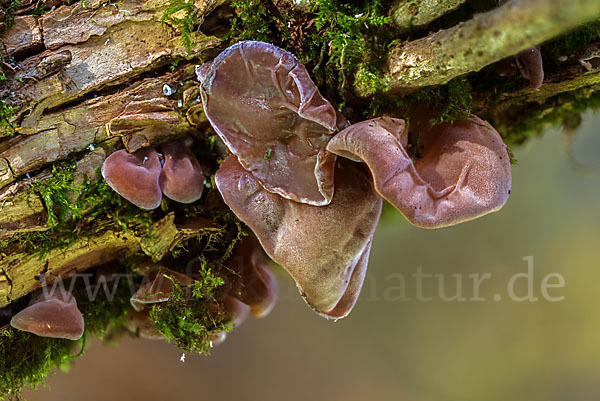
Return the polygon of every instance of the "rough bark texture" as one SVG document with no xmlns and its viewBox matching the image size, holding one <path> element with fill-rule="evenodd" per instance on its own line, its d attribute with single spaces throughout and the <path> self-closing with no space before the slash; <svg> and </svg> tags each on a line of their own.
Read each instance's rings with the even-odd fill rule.
<svg viewBox="0 0 600 401">
<path fill-rule="evenodd" d="M 396 27 L 400 33 L 407 33 L 412 29 L 416 29 L 425 26 L 431 22 L 447 13 L 456 9 L 467 1 L 465 0 L 399 0 L 394 3 L 391 8 L 390 14 Z"/>
<path fill-rule="evenodd" d="M 412 89 L 432 85 L 439 85 L 468 72 L 477 71 L 486 66 L 569 31 L 578 25 L 592 20 L 600 16 L 600 0 L 513 0 L 496 9 L 476 16 L 470 20 L 448 29 L 439 31 L 424 38 L 398 45 L 390 52 L 385 76 L 385 80 L 392 91 Z"/>
<path fill-rule="evenodd" d="M 59 7 L 38 19 L 30 16 L 17 16 L 12 27 L 1 36 L 9 56 L 15 59 L 13 78 L 0 91 L 15 109 L 10 122 L 16 130 L 16 135 L 5 125 L 0 130 L 0 180 L 0 238 L 6 239 L 24 233 L 49 230 L 48 213 L 40 195 L 30 190 L 31 185 L 53 178 L 47 166 L 76 152 L 85 154 L 78 160 L 73 185 L 80 184 L 84 175 L 94 175 L 106 156 L 122 141 L 129 150 L 152 145 L 195 129 L 180 112 L 182 105 L 162 92 L 164 84 L 177 90 L 179 83 L 193 78 L 193 64 L 185 64 L 187 58 L 201 62 L 204 52 L 221 43 L 216 38 L 194 33 L 191 53 L 186 51 L 180 36 L 175 29 L 160 22 L 168 1 L 162 0 L 125 0 L 112 3 L 88 2 L 84 10 L 81 3 Z M 102 230 L 103 221 L 96 222 L 98 229 L 94 238 L 83 237 L 66 248 L 51 250 L 41 261 L 39 252 L 13 246 L 4 254 L 0 254 L 0 308 L 41 286 L 35 278 L 48 262 L 47 282 L 59 275 L 66 277 L 75 272 L 142 251 L 158 260 L 186 235 L 193 235 L 206 226 L 191 230 L 175 226 L 172 216 L 156 224 L 160 241 L 148 241 L 133 232 Z M 185 93 L 189 119 L 197 126 L 202 120 L 193 90 Z M 202 16 L 213 10 L 221 0 L 196 2 Z M 175 72 L 169 72 L 169 64 L 177 59 L 184 60 L 184 65 Z"/>
</svg>

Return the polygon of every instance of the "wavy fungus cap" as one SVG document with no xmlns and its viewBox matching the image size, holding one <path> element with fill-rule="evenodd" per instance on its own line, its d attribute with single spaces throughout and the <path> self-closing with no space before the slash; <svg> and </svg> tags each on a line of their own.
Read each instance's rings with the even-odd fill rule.
<svg viewBox="0 0 600 401">
<path fill-rule="evenodd" d="M 102 176 L 110 187 L 121 196 L 140 208 L 149 210 L 157 208 L 160 204 L 162 199 L 162 192 L 159 183 L 159 178 L 162 168 L 158 153 L 152 148 L 144 148 L 133 153 L 129 153 L 125 150 L 119 150 L 114 152 L 105 159 L 102 168 Z"/>
<path fill-rule="evenodd" d="M 83 316 L 77 307 L 77 303 L 74 297 L 69 292 L 57 290 L 49 293 L 42 292 L 41 295 L 31 301 L 30 305 L 14 316 L 11 321 L 11 326 L 19 330 L 29 332 L 42 337 L 57 338 L 73 340 L 77 340 L 83 336 L 85 326 Z"/>
<path fill-rule="evenodd" d="M 243 168 L 234 156 L 229 156 L 221 165 L 215 176 L 217 186 L 227 204 L 239 218 L 249 226 L 256 235 L 266 253 L 292 276 L 306 301 L 316 311 L 326 318 L 344 318 L 352 309 L 358 297 L 364 278 L 373 234 L 381 212 L 382 200 L 374 191 L 369 176 L 351 162 L 343 161 L 336 169 L 336 191 L 331 203 L 326 206 L 314 206 L 291 201 L 265 190 L 251 174 Z"/>
<path fill-rule="evenodd" d="M 325 150 L 326 143 L 337 130 L 346 126 L 347 122 L 319 92 L 304 66 L 291 54 L 271 44 L 244 40 L 232 46 L 224 51 L 209 64 L 201 65 L 197 70 L 205 112 L 212 126 L 244 167 L 253 174 L 267 190 L 293 200 L 314 205 L 327 205 L 333 196 L 333 176 L 335 156 Z"/>
<path fill-rule="evenodd" d="M 421 133 L 420 157 L 414 163 L 403 147 L 400 139 L 405 127 L 404 120 L 383 117 L 354 124 L 337 134 L 328 145 L 328 150 L 341 156 L 363 160 L 371 171 L 377 191 L 394 206 L 414 225 L 425 228 L 439 228 L 470 220 L 500 209 L 508 199 L 511 186 L 510 158 L 501 137 L 488 123 L 472 115 L 469 119 L 437 125 Z"/>
</svg>

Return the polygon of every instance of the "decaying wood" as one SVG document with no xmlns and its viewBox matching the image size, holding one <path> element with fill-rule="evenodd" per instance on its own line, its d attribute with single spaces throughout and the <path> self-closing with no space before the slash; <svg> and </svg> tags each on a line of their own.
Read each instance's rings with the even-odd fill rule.
<svg viewBox="0 0 600 401">
<path fill-rule="evenodd" d="M 52 250 L 41 259 L 38 254 L 25 251 L 2 255 L 2 262 L 0 269 L 0 309 L 12 301 L 30 293 L 41 287 L 42 283 L 39 275 L 44 272 L 44 282 L 51 283 L 59 278 L 66 279 L 81 271 L 118 259 L 122 259 L 143 252 L 150 256 L 155 261 L 159 261 L 179 243 L 202 232 L 218 230 L 211 222 L 204 220 L 191 220 L 181 225 L 175 225 L 174 214 L 170 213 L 155 224 L 155 229 L 152 236 L 141 236 L 132 231 L 116 231 L 109 229 L 103 231 L 91 238 L 82 238 L 65 248 Z"/>
<path fill-rule="evenodd" d="M 398 45 L 391 50 L 387 63 L 385 80 L 392 91 L 404 91 L 427 86 L 443 84 L 454 78 L 469 72 L 477 71 L 486 66 L 565 33 L 579 25 L 600 17 L 600 0 L 512 0 L 494 10 L 476 16 L 472 19 L 445 30 L 438 31 L 424 38 Z"/>
<path fill-rule="evenodd" d="M 16 109 L 10 122 L 18 129 L 13 137 L 9 128 L 0 127 L 0 239 L 29 232 L 48 230 L 48 215 L 40 196 L 29 188 L 34 184 L 53 177 L 47 166 L 76 152 L 82 153 L 74 173 L 73 186 L 81 185 L 85 177 L 94 175 L 106 156 L 121 142 L 131 151 L 161 142 L 173 136 L 194 132 L 195 128 L 180 111 L 184 104 L 163 92 L 164 84 L 175 90 L 183 83 L 194 78 L 194 62 L 202 62 L 205 52 L 221 43 L 217 38 L 194 33 L 190 54 L 184 47 L 180 36 L 175 29 L 160 22 L 168 0 L 124 0 L 108 3 L 87 0 L 85 9 L 79 1 L 69 6 L 62 6 L 38 19 L 28 16 L 17 16 L 14 25 L 0 37 L 14 62 L 9 73 L 10 81 L 0 89 L 2 97 Z M 64 249 L 54 249 L 40 261 L 38 252 L 19 249 L 0 255 L 0 307 L 40 287 L 40 282 L 35 277 L 48 261 L 46 282 L 122 257 L 143 252 L 158 260 L 184 239 L 210 227 L 206 225 L 179 228 L 175 225 L 173 213 L 158 222 L 155 231 L 159 238 L 138 236 L 132 231 L 125 232 L 102 229 L 104 222 L 94 222 L 100 228 L 93 238 L 81 238 Z M 187 88 L 185 100 L 188 113 L 197 123 L 203 120 L 193 88 Z M 195 3 L 201 18 L 224 1 L 220 0 L 201 0 Z M 185 60 L 175 72 L 170 72 L 168 66 L 174 60 Z M 67 195 L 75 202 L 79 194 L 75 191 Z"/>
</svg>

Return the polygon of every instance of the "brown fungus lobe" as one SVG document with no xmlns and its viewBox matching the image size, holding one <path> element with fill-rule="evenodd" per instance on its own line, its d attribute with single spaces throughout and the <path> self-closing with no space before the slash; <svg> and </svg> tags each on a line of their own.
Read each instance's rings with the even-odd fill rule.
<svg viewBox="0 0 600 401">
<path fill-rule="evenodd" d="M 184 274 L 180 273 L 159 265 L 157 270 L 151 271 L 146 277 L 147 281 L 141 285 L 134 295 L 129 299 L 132 306 L 136 311 L 140 312 L 147 306 L 168 301 L 172 295 L 173 291 L 173 279 L 182 285 L 188 285 L 193 284 L 194 279 Z"/>
<path fill-rule="evenodd" d="M 259 243 L 252 234 L 236 244 L 231 255 L 224 263 L 225 267 L 224 271 L 227 273 L 226 282 L 231 286 L 230 290 L 232 295 L 249 306 L 253 315 L 258 318 L 267 316 L 273 308 L 276 302 L 278 294 L 278 284 L 276 278 L 269 268 L 267 259 Z"/>
<path fill-rule="evenodd" d="M 333 196 L 333 176 L 335 156 L 325 150 L 326 143 L 336 131 L 346 126 L 347 122 L 319 92 L 304 66 L 291 54 L 271 44 L 251 41 L 242 41 L 226 49 L 210 63 L 197 68 L 198 78 L 201 82 L 201 92 L 205 113 L 212 126 L 244 167 L 269 191 L 299 202 L 315 205 L 327 205 Z"/>
<path fill-rule="evenodd" d="M 190 148 L 192 142 L 191 138 L 186 138 L 164 144 L 159 148 L 164 156 L 164 164 L 159 179 L 159 184 L 163 194 L 174 201 L 187 204 L 192 203 L 199 199 L 202 195 L 204 186 L 204 177 L 200 164 Z"/>
<path fill-rule="evenodd" d="M 33 298 L 30 305 L 14 316 L 11 321 L 11 326 L 19 330 L 29 332 L 42 337 L 59 338 L 63 339 L 76 340 L 80 339 L 83 335 L 85 326 L 83 317 L 81 313 L 78 309 L 76 300 L 69 292 L 56 290 L 47 293 L 45 288 L 38 297 Z"/>
<path fill-rule="evenodd" d="M 459 120 L 452 124 L 446 123 L 425 129 L 420 135 L 422 148 L 419 149 L 421 156 L 413 163 L 401 142 L 401 135 L 404 131 L 405 125 L 403 120 L 383 117 L 354 124 L 337 134 L 328 145 L 329 150 L 341 156 L 363 160 L 371 170 L 376 190 L 414 225 L 425 228 L 436 228 L 448 226 L 476 218 L 501 208 L 507 200 L 511 186 L 510 160 L 506 148 L 497 132 L 486 122 L 472 115 L 468 120 Z"/>
<path fill-rule="evenodd" d="M 539 47 L 532 47 L 517 54 L 515 58 L 517 65 L 523 77 L 529 81 L 531 88 L 538 89 L 542 86 L 544 78 L 544 72 L 542 56 Z"/>
<path fill-rule="evenodd" d="M 162 192 L 159 185 L 159 178 L 162 168 L 158 153 L 152 148 L 144 148 L 133 153 L 129 153 L 125 150 L 118 150 L 107 157 L 102 166 L 102 176 L 109 186 L 121 196 L 140 208 L 149 210 L 157 208 L 160 204 L 162 199 Z"/>
<path fill-rule="evenodd" d="M 245 170 L 234 156 L 229 156 L 222 164 L 215 177 L 216 184 L 226 203 L 240 219 L 248 225 L 256 235 L 266 253 L 277 263 L 287 270 L 294 279 L 305 300 L 316 311 L 326 318 L 344 318 L 352 309 L 358 297 L 364 278 L 373 235 L 382 208 L 382 200 L 374 191 L 368 174 L 361 170 L 360 166 L 342 159 L 336 169 L 335 195 L 329 205 L 320 207 L 295 202 L 265 190 L 251 173 Z"/>
</svg>

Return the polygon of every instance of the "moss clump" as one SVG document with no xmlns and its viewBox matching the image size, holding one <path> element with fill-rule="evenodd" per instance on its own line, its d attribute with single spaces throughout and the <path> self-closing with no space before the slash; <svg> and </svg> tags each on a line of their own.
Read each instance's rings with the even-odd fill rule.
<svg viewBox="0 0 600 401">
<path fill-rule="evenodd" d="M 211 337 L 216 333 L 230 330 L 230 326 L 225 324 L 225 315 L 214 294 L 218 287 L 225 283 L 222 279 L 216 276 L 203 260 L 194 284 L 183 286 L 173 279 L 169 277 L 173 282 L 173 293 L 170 299 L 165 303 L 154 305 L 150 313 L 150 318 L 154 323 L 159 332 L 163 334 L 168 341 L 173 341 L 182 351 L 209 354 Z"/>
<path fill-rule="evenodd" d="M 524 143 L 529 139 L 540 134 L 549 128 L 561 126 L 570 131 L 575 130 L 581 122 L 581 114 L 590 109 L 598 109 L 600 105 L 600 92 L 595 88 L 584 88 L 579 90 L 566 93 L 550 98 L 541 106 L 535 103 L 509 111 L 505 116 L 505 121 L 495 121 L 494 123 L 508 145 L 516 145 Z"/>
<path fill-rule="evenodd" d="M 72 292 L 77 300 L 79 309 L 82 313 L 85 321 L 85 332 L 81 340 L 75 341 L 39 337 L 29 333 L 18 331 L 10 327 L 3 329 L 0 333 L 0 400 L 16 397 L 24 386 L 30 386 L 34 388 L 40 385 L 47 376 L 53 374 L 53 368 L 68 369 L 73 360 L 84 353 L 88 338 L 95 336 L 102 336 L 108 328 L 122 326 L 125 322 L 127 312 L 130 308 L 129 302 L 130 292 L 129 283 L 125 280 L 120 280 L 116 285 L 113 296 L 109 299 L 105 291 L 98 291 L 96 298 L 91 301 L 86 288 L 78 288 Z"/>
<path fill-rule="evenodd" d="M 568 57 L 583 50 L 589 45 L 600 40 L 600 19 L 597 19 L 568 34 L 564 35 L 542 47 L 542 53 L 544 60 L 544 66 L 546 73 L 551 73 L 557 71 L 564 67 L 564 63 L 559 62 L 559 58 L 564 57 Z"/>
<path fill-rule="evenodd" d="M 341 107 L 345 104 L 350 87 L 355 83 L 359 84 L 365 93 L 373 93 L 387 88 L 379 72 L 388 50 L 392 37 L 391 18 L 385 14 L 389 1 L 362 1 L 346 2 L 339 0 L 316 0 L 311 3 L 308 13 L 295 14 L 293 10 L 280 9 L 273 7 L 266 9 L 265 2 L 258 0 L 239 0 L 231 3 L 237 15 L 233 18 L 231 30 L 225 38 L 228 43 L 232 44 L 240 40 L 257 40 L 272 43 L 293 53 L 306 65 L 322 92 L 328 99 Z"/>
<path fill-rule="evenodd" d="M 191 53 L 192 43 L 192 33 L 198 29 L 198 15 L 199 11 L 193 0 L 170 0 L 169 4 L 165 9 L 160 22 L 168 23 L 176 28 L 181 35 L 183 43 L 188 53 Z M 174 17 L 174 15 L 183 12 L 183 18 Z"/>
<path fill-rule="evenodd" d="M 253 40 L 274 43 L 282 47 L 287 48 L 284 42 L 289 41 L 290 35 L 286 18 L 278 12 L 274 14 L 266 9 L 263 2 L 259 0 L 239 0 L 231 2 L 231 6 L 235 11 L 235 15 L 231 21 L 231 29 L 224 38 L 225 41 L 232 44 L 238 41 L 247 40 Z"/>
<path fill-rule="evenodd" d="M 397 96 L 377 95 L 374 101 L 369 104 L 368 109 L 368 118 L 372 118 L 387 113 L 400 116 L 408 120 L 419 106 L 426 105 L 434 112 L 430 121 L 431 125 L 447 122 L 452 122 L 457 119 L 464 118 L 469 115 L 473 107 L 470 82 L 464 77 L 459 77 L 452 80 L 445 85 L 424 88 L 412 94 L 405 96 Z"/>
</svg>

